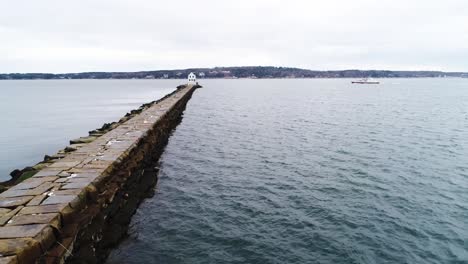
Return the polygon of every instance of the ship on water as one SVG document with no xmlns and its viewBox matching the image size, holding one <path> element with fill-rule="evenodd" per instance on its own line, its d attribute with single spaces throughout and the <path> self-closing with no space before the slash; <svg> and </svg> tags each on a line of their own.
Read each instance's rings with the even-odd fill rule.
<svg viewBox="0 0 468 264">
<path fill-rule="evenodd" d="M 365 78 L 361 79 L 354 81 L 350 82 L 353 84 L 380 84 L 380 82 L 369 78 Z"/>
</svg>

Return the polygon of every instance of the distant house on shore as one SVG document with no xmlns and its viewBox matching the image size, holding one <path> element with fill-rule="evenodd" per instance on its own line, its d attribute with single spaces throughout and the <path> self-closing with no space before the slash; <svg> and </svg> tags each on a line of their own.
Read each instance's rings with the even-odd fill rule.
<svg viewBox="0 0 468 264">
<path fill-rule="evenodd" d="M 188 76 L 188 84 L 196 84 L 196 76 L 192 71 Z"/>
</svg>

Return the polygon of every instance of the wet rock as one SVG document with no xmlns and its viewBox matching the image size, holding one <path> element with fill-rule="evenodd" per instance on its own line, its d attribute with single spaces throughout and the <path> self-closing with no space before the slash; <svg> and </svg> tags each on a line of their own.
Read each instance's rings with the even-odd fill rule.
<svg viewBox="0 0 468 264">
<path fill-rule="evenodd" d="M 131 116 L 126 116 L 124 117 L 119 120 L 119 123 L 123 123 L 129 120 L 130 118 L 131 120 Z"/>
<path fill-rule="evenodd" d="M 38 172 L 35 170 L 29 170 L 31 171 L 27 171 L 22 174 L 19 178 L 15 180 L 14 184 L 17 184 L 25 180 L 30 178 L 36 174 Z"/>
<path fill-rule="evenodd" d="M 129 113 L 132 115 L 136 115 L 141 113 L 143 109 L 136 109 L 138 110 L 133 110 Z"/>
<path fill-rule="evenodd" d="M 43 161 L 47 162 L 48 161 L 52 160 L 51 156 L 47 155 L 45 155 L 43 159 Z"/>
<path fill-rule="evenodd" d="M 99 137 L 105 134 L 107 132 L 103 131 L 90 131 L 89 134 L 89 136 Z"/>
<path fill-rule="evenodd" d="M 67 153 L 72 152 L 77 150 L 77 148 L 72 146 L 68 146 L 63 150 Z"/>
<path fill-rule="evenodd" d="M 101 131 L 108 131 L 115 128 L 115 127 L 119 125 L 115 122 L 111 122 L 113 123 L 106 123 L 99 129 L 96 130 Z"/>
<path fill-rule="evenodd" d="M 18 178 L 23 173 L 22 170 L 17 169 L 13 170 L 11 173 L 10 171 L 10 176 L 14 178 Z"/>
<path fill-rule="evenodd" d="M 66 156 L 63 154 L 55 154 L 57 155 L 48 156 L 50 155 L 45 155 L 44 158 L 44 162 L 48 162 L 64 158 Z"/>
<path fill-rule="evenodd" d="M 11 186 L 17 184 L 22 181 L 31 177 L 38 171 L 33 168 L 34 167 L 26 167 L 22 170 L 16 169 L 9 174 L 13 177 L 10 180 L 6 181 L 0 183 L 0 193 L 6 191 L 10 185 Z"/>
<path fill-rule="evenodd" d="M 64 150 L 66 153 L 72 152 L 77 150 L 82 147 L 86 145 L 86 143 L 80 143 L 78 144 L 74 144 L 66 147 Z"/>
<path fill-rule="evenodd" d="M 71 140 L 70 139 L 70 144 L 76 144 L 85 143 L 89 143 L 95 140 L 96 139 L 98 138 L 93 136 L 89 136 L 87 137 L 81 137 L 77 139 Z"/>
</svg>

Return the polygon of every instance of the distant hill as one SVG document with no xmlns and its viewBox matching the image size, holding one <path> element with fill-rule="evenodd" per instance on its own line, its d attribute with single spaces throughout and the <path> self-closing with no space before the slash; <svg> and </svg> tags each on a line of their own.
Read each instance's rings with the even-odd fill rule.
<svg viewBox="0 0 468 264">
<path fill-rule="evenodd" d="M 377 70 L 350 70 L 328 71 L 316 71 L 297 68 L 261 66 L 251 66 L 247 67 L 226 67 L 204 68 L 196 68 L 176 70 L 143 71 L 137 72 L 93 72 L 71 73 L 60 74 L 42 73 L 18 73 L 0 74 L 0 80 L 21 79 L 180 79 L 185 78 L 191 72 L 197 73 L 198 78 L 361 78 L 365 77 L 380 78 L 410 78 L 433 77 L 468 77 L 468 73 L 464 72 L 419 71 L 399 71 Z"/>
</svg>

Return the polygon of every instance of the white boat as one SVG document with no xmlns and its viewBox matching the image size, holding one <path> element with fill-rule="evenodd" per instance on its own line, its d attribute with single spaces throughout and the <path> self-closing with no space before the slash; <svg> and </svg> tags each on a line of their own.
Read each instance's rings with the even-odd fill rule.
<svg viewBox="0 0 468 264">
<path fill-rule="evenodd" d="M 355 80 L 357 81 L 353 81 L 350 83 L 357 84 L 378 84 L 381 82 L 368 78 L 362 78 L 364 79 Z"/>
</svg>

